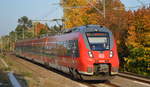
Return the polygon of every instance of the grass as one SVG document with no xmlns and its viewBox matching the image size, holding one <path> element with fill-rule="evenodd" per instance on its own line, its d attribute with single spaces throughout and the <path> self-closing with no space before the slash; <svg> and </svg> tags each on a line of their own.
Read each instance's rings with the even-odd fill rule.
<svg viewBox="0 0 150 87">
<path fill-rule="evenodd" d="M 4 71 L 5 71 L 8 72 L 6 71 L 11 71 L 11 68 L 10 67 L 6 67 L 5 69 L 4 67 Z"/>
<path fill-rule="evenodd" d="M 16 65 L 16 62 L 12 61 L 14 60 L 9 60 L 12 58 L 6 55 L 4 55 L 0 53 L 0 58 L 4 60 L 5 60 L 5 61 L 9 66 L 10 67 L 5 67 L 3 63 L 2 63 L 0 59 L 0 84 L 1 84 L 5 83 L 3 84 L 5 85 L 9 83 L 10 82 L 7 83 L 3 81 L 7 81 L 5 80 L 8 79 L 7 74 L 9 71 L 14 71 L 15 73 L 13 74 L 17 75 L 19 75 L 15 77 L 21 82 L 21 84 L 25 85 L 22 87 L 28 87 L 27 84 L 28 86 L 27 81 L 24 77 L 30 77 L 28 78 L 32 77 L 32 73 L 28 72 L 25 72 L 23 68 L 20 66 Z M 2 85 L 3 86 L 0 85 L 0 87 L 12 87 L 10 86 L 4 86 Z M 5 75 L 1 73 L 1 72 L 5 73 Z"/>
<path fill-rule="evenodd" d="M 6 58 L 6 55 L 5 55 L 1 53 L 0 54 L 0 58 Z"/>
<path fill-rule="evenodd" d="M 22 75 L 26 77 L 32 77 L 32 73 L 30 72 L 21 72 Z"/>
</svg>

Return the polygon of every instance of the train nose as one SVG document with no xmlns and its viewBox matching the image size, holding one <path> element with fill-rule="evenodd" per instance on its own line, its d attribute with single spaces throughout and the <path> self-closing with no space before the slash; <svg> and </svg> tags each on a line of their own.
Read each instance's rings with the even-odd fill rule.
<svg viewBox="0 0 150 87">
<path fill-rule="evenodd" d="M 98 56 L 98 58 L 105 58 L 105 54 L 103 53 L 99 53 Z"/>
<path fill-rule="evenodd" d="M 108 54 L 109 54 L 109 51 L 100 51 L 102 52 L 97 51 L 93 51 L 92 53 L 93 57 L 92 60 L 93 58 L 94 63 L 110 63 L 111 58 L 110 58 Z"/>
</svg>

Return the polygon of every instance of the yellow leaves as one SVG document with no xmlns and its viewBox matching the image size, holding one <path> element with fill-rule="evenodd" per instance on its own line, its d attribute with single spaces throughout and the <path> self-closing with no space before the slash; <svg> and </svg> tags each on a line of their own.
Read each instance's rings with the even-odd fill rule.
<svg viewBox="0 0 150 87">
<path fill-rule="evenodd" d="M 148 70 L 150 70 L 150 62 L 147 69 Z"/>
<path fill-rule="evenodd" d="M 147 61 L 146 58 L 142 57 L 138 57 L 137 60 L 140 61 L 144 60 Z"/>
<path fill-rule="evenodd" d="M 150 14 L 149 16 L 150 9 L 148 8 L 142 8 L 140 9 L 139 9 L 131 14 L 131 12 L 127 13 L 129 14 L 128 19 L 129 17 L 128 24 L 129 22 L 128 34 L 129 34 L 126 41 L 127 41 L 126 44 L 128 45 L 132 45 L 130 46 L 136 47 L 143 46 L 145 50 L 146 46 L 149 46 L 150 44 Z"/>
<path fill-rule="evenodd" d="M 136 30 L 135 26 L 130 26 L 128 32 L 129 35 L 128 36 L 126 40 L 126 45 L 129 46 L 130 45 L 134 47 L 139 47 L 141 45 L 137 42 L 138 40 L 138 39 L 136 35 L 137 35 L 135 31 Z"/>
<path fill-rule="evenodd" d="M 113 10 L 113 8 L 118 7 L 124 8 L 124 7 L 119 0 L 115 1 L 115 2 L 111 0 L 107 0 L 106 3 L 107 7 L 106 8 L 106 14 L 107 12 L 106 16 L 108 16 L 105 18 L 108 18 L 104 20 L 103 15 L 103 7 L 101 2 L 98 3 L 93 0 L 92 1 L 90 0 L 91 3 L 102 12 L 101 14 L 89 3 L 85 0 L 61 0 L 67 2 L 64 5 L 64 9 L 66 5 L 67 6 L 74 7 L 70 9 L 65 9 L 64 12 L 64 18 L 65 18 L 69 21 L 65 21 L 66 27 L 67 28 L 75 27 L 77 26 L 89 24 L 95 24 L 104 25 L 109 28 L 113 28 L 111 26 L 115 24 L 116 26 L 116 21 L 117 21 L 119 17 L 114 17 L 117 16 L 117 11 Z M 76 6 L 79 8 L 74 8 Z M 121 23 L 120 24 L 121 27 L 121 24 L 122 23 L 118 22 L 117 23 Z M 118 29 L 116 28 L 115 28 L 113 29 Z M 121 12 L 120 14 L 122 14 Z M 109 4 L 110 3 L 112 4 Z"/>
</svg>

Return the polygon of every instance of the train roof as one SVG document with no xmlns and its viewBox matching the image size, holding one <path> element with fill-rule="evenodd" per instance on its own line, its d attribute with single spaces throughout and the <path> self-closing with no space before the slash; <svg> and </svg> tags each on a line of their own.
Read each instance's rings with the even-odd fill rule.
<svg viewBox="0 0 150 87">
<path fill-rule="evenodd" d="M 105 27 L 98 25 L 86 25 L 84 26 L 76 27 L 69 29 L 67 29 L 63 30 L 61 34 L 58 35 L 60 35 L 68 33 L 78 32 L 82 33 L 91 32 L 108 32 L 110 37 L 112 36 L 112 32 L 108 29 Z M 45 37 L 40 37 L 41 38 L 35 38 L 23 40 L 17 41 L 19 42 L 31 40 L 37 40 Z M 52 35 L 48 35 L 44 36 L 47 37 Z"/>
<path fill-rule="evenodd" d="M 75 32 L 79 32 L 83 34 L 83 35 L 87 32 L 107 32 L 108 33 L 110 38 L 110 44 L 111 42 L 110 47 L 112 50 L 113 44 L 113 36 L 111 31 L 105 27 L 98 25 L 85 25 L 87 26 L 82 26 L 73 28 L 71 29 L 67 29 L 69 30 L 68 33 Z"/>
<path fill-rule="evenodd" d="M 107 32 L 111 34 L 111 31 L 105 27 L 98 25 L 85 25 L 87 26 L 74 27 L 76 28 L 68 29 L 64 30 L 64 33 L 79 32 L 83 33 L 88 32 Z"/>
</svg>

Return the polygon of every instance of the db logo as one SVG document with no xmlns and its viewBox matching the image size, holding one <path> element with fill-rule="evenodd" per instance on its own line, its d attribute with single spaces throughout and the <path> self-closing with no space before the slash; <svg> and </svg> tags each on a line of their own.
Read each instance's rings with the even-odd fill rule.
<svg viewBox="0 0 150 87">
<path fill-rule="evenodd" d="M 99 58 L 104 58 L 104 54 L 99 54 Z"/>
</svg>

